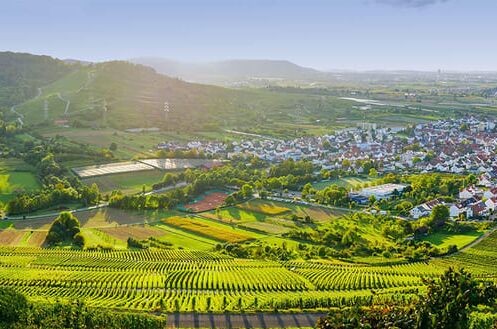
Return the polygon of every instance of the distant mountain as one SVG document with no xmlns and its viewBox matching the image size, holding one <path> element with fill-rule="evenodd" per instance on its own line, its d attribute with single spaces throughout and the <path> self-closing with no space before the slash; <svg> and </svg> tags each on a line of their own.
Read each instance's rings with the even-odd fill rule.
<svg viewBox="0 0 497 329">
<path fill-rule="evenodd" d="M 63 61 L 68 64 L 72 64 L 89 65 L 93 63 L 89 61 L 80 60 L 76 59 L 64 59 Z"/>
<path fill-rule="evenodd" d="M 47 56 L 40 56 L 23 53 L 5 52 L 0 52 L 0 106 L 9 107 L 20 103 L 35 96 L 38 88 L 50 83 L 62 77 L 75 69 L 75 67 L 57 59 Z"/>
<path fill-rule="evenodd" d="M 309 80 L 322 80 L 327 78 L 330 74 L 310 68 L 300 66 L 288 61 L 282 60 L 231 60 L 207 63 L 190 63 L 180 62 L 159 58 L 138 58 L 130 60 L 131 62 L 152 67 L 160 73 L 194 82 L 220 84 L 228 84 L 250 80 L 258 79 Z"/>
</svg>

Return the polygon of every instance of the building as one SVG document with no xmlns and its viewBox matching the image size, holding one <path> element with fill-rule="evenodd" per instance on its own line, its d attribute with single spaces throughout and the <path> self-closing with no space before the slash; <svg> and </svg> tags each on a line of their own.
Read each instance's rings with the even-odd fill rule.
<svg viewBox="0 0 497 329">
<path fill-rule="evenodd" d="M 388 183 L 390 184 L 386 184 L 365 188 L 364 188 L 357 194 L 364 197 L 369 198 L 373 196 L 377 199 L 388 199 L 396 194 L 400 194 L 405 190 L 406 186 L 402 184 L 394 184 Z"/>
<path fill-rule="evenodd" d="M 432 210 L 436 205 L 443 204 L 443 202 L 437 199 L 434 199 L 411 209 L 410 214 L 414 219 L 418 219 L 422 217 L 426 217 L 430 215 L 432 211 Z"/>
</svg>

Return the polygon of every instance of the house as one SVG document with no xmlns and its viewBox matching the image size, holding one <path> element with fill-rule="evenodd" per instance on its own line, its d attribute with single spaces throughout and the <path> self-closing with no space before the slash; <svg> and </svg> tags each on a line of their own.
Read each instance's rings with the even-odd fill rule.
<svg viewBox="0 0 497 329">
<path fill-rule="evenodd" d="M 484 192 L 483 196 L 488 199 L 490 199 L 494 197 L 497 197 L 497 187 L 495 187 L 491 189 Z"/>
<path fill-rule="evenodd" d="M 481 217 L 489 215 L 489 209 L 488 209 L 483 201 L 479 201 L 467 207 L 467 218 Z"/>
<path fill-rule="evenodd" d="M 485 201 L 485 204 L 488 209 L 493 212 L 494 211 L 497 209 L 497 196 L 493 196 L 495 197 L 490 198 Z"/>
<path fill-rule="evenodd" d="M 468 199 L 473 197 L 479 194 L 480 193 L 479 189 L 474 186 L 468 186 L 459 192 L 459 199 Z"/>
<path fill-rule="evenodd" d="M 451 205 L 449 209 L 450 217 L 453 218 L 459 217 L 460 214 L 466 212 L 466 207 L 460 203 L 456 204 Z"/>
<path fill-rule="evenodd" d="M 478 186 L 491 187 L 492 185 L 492 183 L 490 175 L 487 173 L 480 175 L 478 182 Z"/>
<path fill-rule="evenodd" d="M 428 216 L 431 214 L 432 210 L 436 205 L 443 204 L 443 202 L 437 199 L 435 199 L 430 201 L 413 208 L 410 212 L 410 215 L 415 219 L 419 219 L 419 218 Z"/>
</svg>

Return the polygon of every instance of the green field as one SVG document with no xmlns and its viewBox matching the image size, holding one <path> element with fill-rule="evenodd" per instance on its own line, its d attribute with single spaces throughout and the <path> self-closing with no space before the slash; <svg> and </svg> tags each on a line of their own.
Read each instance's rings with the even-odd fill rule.
<svg viewBox="0 0 497 329">
<path fill-rule="evenodd" d="M 144 185 L 146 191 L 150 191 L 153 184 L 160 182 L 165 173 L 158 170 L 146 170 L 148 171 L 143 171 L 128 173 L 113 174 L 83 179 L 83 182 L 89 185 L 96 183 L 102 193 L 109 193 L 115 190 L 120 190 L 124 193 L 129 194 L 140 192 L 142 191 Z"/>
<path fill-rule="evenodd" d="M 422 239 L 429 242 L 443 250 L 445 250 L 451 245 L 456 245 L 459 249 L 469 244 L 479 237 L 483 235 L 483 232 L 472 232 L 457 234 L 449 232 L 442 231 L 440 232 L 433 233 Z"/>
<path fill-rule="evenodd" d="M 344 177 L 336 179 L 320 181 L 312 184 L 313 188 L 320 190 L 332 185 L 336 185 L 341 186 L 347 188 L 351 188 L 355 189 L 365 184 L 374 182 L 376 179 L 368 177 L 364 177 Z"/>
<path fill-rule="evenodd" d="M 23 192 L 33 192 L 38 190 L 41 188 L 41 184 L 35 174 L 35 168 L 18 159 L 4 159 L 0 161 L 0 201 L 6 202 L 13 198 L 16 193 Z"/>
</svg>

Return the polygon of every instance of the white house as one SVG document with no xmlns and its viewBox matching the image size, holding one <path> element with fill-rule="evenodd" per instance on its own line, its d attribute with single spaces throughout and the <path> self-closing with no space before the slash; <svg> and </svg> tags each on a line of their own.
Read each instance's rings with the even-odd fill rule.
<svg viewBox="0 0 497 329">
<path fill-rule="evenodd" d="M 480 192 L 476 187 L 472 186 L 468 186 L 468 187 L 464 189 L 459 192 L 459 199 L 467 199 L 471 198 L 475 196 Z"/>
<path fill-rule="evenodd" d="M 493 212 L 494 211 L 497 209 L 497 196 L 493 196 L 495 197 L 490 198 L 485 201 L 485 204 L 488 209 Z"/>
<path fill-rule="evenodd" d="M 444 204 L 440 200 L 436 199 L 430 201 L 413 208 L 410 212 L 410 215 L 415 219 L 419 219 L 419 218 L 428 216 L 431 214 L 432 210 L 435 206 L 439 204 Z"/>
<path fill-rule="evenodd" d="M 479 177 L 478 184 L 479 186 L 490 187 L 492 186 L 492 182 L 489 175 L 486 173 L 487 174 L 483 174 Z"/>
<path fill-rule="evenodd" d="M 466 211 L 466 207 L 459 203 L 460 204 L 455 204 L 451 205 L 449 209 L 450 217 L 453 218 L 458 217 L 460 214 L 465 212 Z"/>
<path fill-rule="evenodd" d="M 497 187 L 495 187 L 491 189 L 484 192 L 483 196 L 488 199 L 490 199 L 497 196 Z"/>
</svg>

